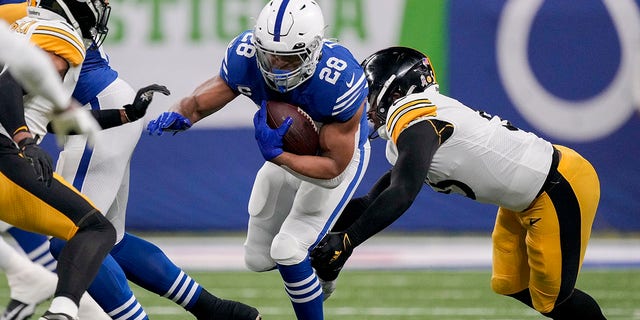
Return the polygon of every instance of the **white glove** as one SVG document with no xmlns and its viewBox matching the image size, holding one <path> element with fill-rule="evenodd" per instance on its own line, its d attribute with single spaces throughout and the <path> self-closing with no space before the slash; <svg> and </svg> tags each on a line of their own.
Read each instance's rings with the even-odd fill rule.
<svg viewBox="0 0 640 320">
<path fill-rule="evenodd" d="M 95 142 L 95 136 L 101 129 L 101 128 L 97 121 L 89 111 L 80 107 L 76 104 L 72 104 L 70 107 L 59 113 L 54 114 L 51 119 L 51 126 L 55 134 L 59 146 L 62 147 L 65 140 L 65 136 L 71 133 L 82 134 L 87 135 L 87 142 L 89 147 L 93 147 Z"/>
</svg>

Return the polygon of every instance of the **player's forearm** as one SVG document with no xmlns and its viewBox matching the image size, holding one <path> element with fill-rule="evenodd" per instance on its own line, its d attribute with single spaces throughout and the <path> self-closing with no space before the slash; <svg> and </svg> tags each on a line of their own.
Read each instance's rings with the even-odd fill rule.
<svg viewBox="0 0 640 320">
<path fill-rule="evenodd" d="M 28 132 L 28 128 L 25 121 L 22 91 L 21 87 L 8 71 L 5 70 L 4 72 L 0 73 L 0 95 L 0 114 L 3 114 L 0 118 L 0 123 L 17 143 L 16 139 L 21 140 L 20 132 Z"/>
<path fill-rule="evenodd" d="M 299 174 L 310 178 L 327 180 L 335 178 L 341 174 L 344 170 L 343 168 L 339 168 L 334 160 L 326 157 L 316 156 L 304 156 L 296 155 L 288 152 L 284 152 L 279 156 L 271 161 L 281 166 L 285 166 Z"/>
<path fill-rule="evenodd" d="M 219 76 L 215 76 L 197 87 L 192 94 L 182 99 L 169 110 L 175 112 L 184 116 L 194 123 L 220 110 L 228 103 L 238 96 Z"/>
<path fill-rule="evenodd" d="M 386 228 L 403 215 L 412 204 L 413 200 L 402 188 L 388 188 L 376 198 L 360 217 L 348 228 L 344 231 L 349 235 L 351 242 L 354 247 L 359 245 L 379 232 Z"/>
</svg>

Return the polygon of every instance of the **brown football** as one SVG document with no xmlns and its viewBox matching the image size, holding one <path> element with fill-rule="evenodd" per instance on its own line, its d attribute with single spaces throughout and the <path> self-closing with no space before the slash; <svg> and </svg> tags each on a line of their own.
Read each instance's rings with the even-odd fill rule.
<svg viewBox="0 0 640 320">
<path fill-rule="evenodd" d="M 300 155 L 316 155 L 319 148 L 319 140 L 318 129 L 314 122 L 308 114 L 300 108 L 291 104 L 279 101 L 267 101 L 267 124 L 272 128 L 276 128 L 280 126 L 287 117 L 291 117 L 293 121 L 291 126 L 283 138 L 283 150 L 289 152 Z"/>
</svg>

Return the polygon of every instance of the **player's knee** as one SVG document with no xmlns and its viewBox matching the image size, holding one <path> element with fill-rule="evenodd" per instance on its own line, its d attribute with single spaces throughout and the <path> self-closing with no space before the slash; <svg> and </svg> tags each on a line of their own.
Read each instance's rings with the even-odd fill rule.
<svg viewBox="0 0 640 320">
<path fill-rule="evenodd" d="M 249 247 L 245 245 L 244 252 L 244 258 L 245 266 L 250 270 L 256 272 L 262 272 L 272 270 L 275 268 L 275 263 L 268 254 L 268 250 L 256 250 L 255 248 Z"/>
<path fill-rule="evenodd" d="M 84 217 L 78 225 L 78 229 L 77 233 L 90 231 L 96 233 L 97 236 L 107 239 L 115 244 L 116 235 L 116 231 L 114 227 L 108 219 L 98 211 L 96 210 Z"/>
<path fill-rule="evenodd" d="M 300 244 L 298 240 L 291 235 L 284 233 L 279 233 L 274 238 L 271 247 L 271 256 L 276 263 L 284 265 L 294 265 L 304 260 L 307 255 L 307 249 Z"/>
<path fill-rule="evenodd" d="M 497 277 L 496 278 L 495 276 L 491 278 L 491 288 L 495 293 L 503 295 L 508 295 L 510 291 L 511 285 L 511 283 L 505 279 Z"/>
<path fill-rule="evenodd" d="M 507 277 L 504 277 L 493 275 L 491 279 L 491 287 L 494 292 L 498 294 L 505 295 L 510 295 L 523 290 L 526 289 L 526 285 L 523 286 L 522 284 Z"/>
</svg>

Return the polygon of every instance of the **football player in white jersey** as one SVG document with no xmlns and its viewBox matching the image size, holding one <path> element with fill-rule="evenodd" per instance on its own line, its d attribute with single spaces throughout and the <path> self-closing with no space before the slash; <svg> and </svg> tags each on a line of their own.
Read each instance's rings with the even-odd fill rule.
<svg viewBox="0 0 640 320">
<path fill-rule="evenodd" d="M 38 97 L 50 107 L 41 110 L 48 122 L 62 118 L 68 129 L 72 129 L 77 133 L 93 133 L 100 128 L 88 112 L 73 106 L 74 112 L 64 108 L 70 104 L 70 95 L 65 96 L 63 85 L 48 56 L 41 51 L 36 54 L 25 53 L 4 61 L 10 64 L 10 69 L 22 78 L 20 86 L 5 68 L 1 73 L 3 114 L 2 128 L 4 164 L 2 171 L 7 189 L 2 202 L 8 201 L 10 206 L 4 206 L 1 213 L 3 220 L 31 231 L 43 233 L 70 240 L 62 253 L 59 268 L 59 279 L 54 298 L 49 309 L 41 319 L 74 319 L 78 311 L 78 304 L 82 295 L 95 275 L 100 263 L 115 241 L 115 230 L 95 206 L 58 176 L 51 173 L 51 158 L 36 145 L 37 135 L 33 134 L 25 121 L 24 99 L 22 85 L 32 98 Z M 70 43 L 73 49 L 65 54 L 74 59 L 84 55 L 75 49 L 82 48 L 81 39 L 74 28 L 66 24 L 33 23 L 20 29 L 13 26 L 14 36 L 21 38 L 21 43 L 28 43 L 29 36 L 60 39 L 47 42 L 51 47 L 59 48 L 60 41 Z M 4 54 L 20 54 L 8 39 L 3 39 Z M 10 273 L 16 257 L 3 255 L 3 266 Z M 15 67 L 26 62 L 43 69 L 35 72 Z M 23 160 L 12 163 L 14 156 L 28 160 L 32 167 L 31 172 L 22 164 Z M 3 137 L 10 137 L 20 148 L 4 143 L 11 140 Z M 44 29 L 52 32 L 47 36 L 41 36 Z M 32 177 L 37 177 L 40 183 L 31 183 Z M 41 63 L 43 55 L 47 65 Z M 63 34 L 64 39 L 56 38 Z M 4 254 L 12 251 L 2 250 Z M 29 57 L 34 61 L 25 61 Z M 7 257 L 13 261 L 4 261 Z"/>
<path fill-rule="evenodd" d="M 33 15 L 51 18 L 51 23 L 61 23 L 60 19 L 66 19 L 68 23 L 79 27 L 87 49 L 80 71 L 72 68 L 76 65 L 71 56 L 64 53 L 77 51 L 65 42 L 58 46 L 46 46 L 54 41 L 45 42 L 31 36 L 31 40 L 55 55 L 51 58 L 62 58 L 58 64 L 61 73 L 68 77 L 72 71 L 78 83 L 70 82 L 68 88 L 73 88 L 73 97 L 92 112 L 103 128 L 119 127 L 97 133 L 95 143 L 89 146 L 86 137 L 77 135 L 63 137 L 64 145 L 58 161 L 57 172 L 93 201 L 113 224 L 117 233 L 116 245 L 104 261 L 94 281 L 88 290 L 100 305 L 111 317 L 121 319 L 147 319 L 146 313 L 138 302 L 128 284 L 125 271 L 132 281 L 153 292 L 176 302 L 200 319 L 223 318 L 233 318 L 245 320 L 255 320 L 258 314 L 256 309 L 236 301 L 221 299 L 211 294 L 171 261 L 158 247 L 149 242 L 125 232 L 125 220 L 129 181 L 129 163 L 142 129 L 142 122 L 137 120 L 143 117 L 154 92 L 170 93 L 165 87 L 156 85 L 147 86 L 135 93 L 129 84 L 118 77 L 118 73 L 109 66 L 108 58 L 100 45 L 107 32 L 106 25 L 110 9 L 106 3 L 96 0 L 95 5 L 104 7 L 94 10 L 100 14 L 93 18 L 90 10 L 81 16 L 64 11 L 65 6 L 71 7 L 78 4 L 59 0 L 42 0 L 27 10 Z M 45 133 L 46 123 L 37 111 L 32 118 L 41 136 Z M 65 243 L 59 239 L 51 239 L 52 251 L 56 256 Z M 15 309 L 24 308 L 26 304 L 13 301 L 4 313 L 9 314 Z M 63 35 L 56 38 L 66 39 Z M 97 319 L 92 315 L 89 319 Z"/>
<path fill-rule="evenodd" d="M 313 0 L 276 0 L 268 2 L 259 15 L 254 29 L 243 32 L 229 44 L 218 75 L 200 85 L 191 96 L 185 97 L 148 125 L 151 134 L 186 130 L 194 123 L 222 108 L 241 94 L 249 98 L 260 108 L 254 118 L 258 146 L 266 161 L 257 174 L 248 204 L 249 218 L 247 238 L 245 242 L 245 263 L 251 271 L 262 272 L 277 269 L 283 280 L 297 319 L 314 320 L 323 318 L 323 287 L 310 264 L 309 252 L 330 229 L 358 185 L 367 167 L 369 158 L 368 127 L 365 110 L 367 87 L 363 72 L 354 56 L 343 45 L 323 39 L 325 26 L 320 6 Z M 265 104 L 267 100 L 284 101 L 298 106 L 307 112 L 312 119 L 321 125 L 320 134 L 321 150 L 315 156 L 300 156 L 283 150 L 281 133 L 286 127 L 270 129 L 265 120 Z"/>
<path fill-rule="evenodd" d="M 387 140 L 386 157 L 394 167 L 381 177 L 366 196 L 352 200 L 340 220 L 312 253 L 313 266 L 332 272 L 335 278 L 354 248 L 395 221 L 409 208 L 425 183 L 439 192 L 460 194 L 474 200 L 499 206 L 493 236 L 493 262 L 492 289 L 497 293 L 513 297 L 552 319 L 605 319 L 596 300 L 574 287 L 584 256 L 600 196 L 600 188 L 597 173 L 588 161 L 569 148 L 548 142 L 532 133 L 520 130 L 507 121 L 480 111 L 475 111 L 456 100 L 441 94 L 430 62 L 427 56 L 411 48 L 391 47 L 375 53 L 362 62 L 370 87 L 368 115 L 379 135 Z"/>
<path fill-rule="evenodd" d="M 5 63 L 11 74 L 22 86 L 26 91 L 43 97 L 53 105 L 53 112 L 50 116 L 52 121 L 56 123 L 56 132 L 63 135 L 71 131 L 91 135 L 95 134 L 100 129 L 99 125 L 89 112 L 80 108 L 77 102 L 71 100 L 65 95 L 58 73 L 55 69 L 48 55 L 21 36 L 11 31 L 4 20 L 0 19 L 0 41 L 2 48 L 0 55 L 0 64 Z M 22 319 L 35 312 L 35 304 L 53 296 L 58 278 L 49 272 L 42 266 L 32 262 L 26 257 L 20 254 L 0 238 L 0 266 L 7 276 L 7 280 L 12 289 L 11 294 L 12 299 L 32 300 L 33 304 L 14 309 L 12 313 L 2 315 L 1 319 L 5 320 L 16 319 Z M 81 300 L 82 310 L 92 309 L 102 312 L 86 293 Z M 0 221 L 1 225 L 8 226 L 4 221 Z M 16 94 L 17 103 L 22 103 Z M 6 86 L 2 90 L 9 90 Z M 7 104 L 11 101 L 2 101 Z"/>
</svg>

